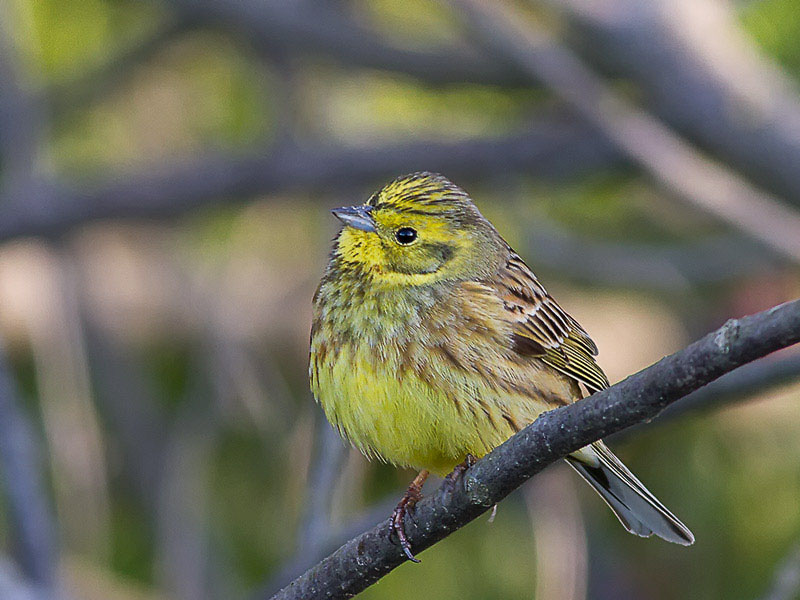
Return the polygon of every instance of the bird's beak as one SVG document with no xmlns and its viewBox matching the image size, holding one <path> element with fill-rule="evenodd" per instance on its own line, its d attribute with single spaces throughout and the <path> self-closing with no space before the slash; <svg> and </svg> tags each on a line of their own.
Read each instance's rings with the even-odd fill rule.
<svg viewBox="0 0 800 600">
<path fill-rule="evenodd" d="M 332 214 L 340 220 L 346 225 L 367 232 L 376 232 L 375 223 L 371 216 L 372 206 L 366 205 L 337 208 L 332 210 Z"/>
</svg>

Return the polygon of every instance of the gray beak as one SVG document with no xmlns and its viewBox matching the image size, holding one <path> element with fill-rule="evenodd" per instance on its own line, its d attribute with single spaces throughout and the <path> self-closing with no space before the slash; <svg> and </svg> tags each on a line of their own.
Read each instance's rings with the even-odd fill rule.
<svg viewBox="0 0 800 600">
<path fill-rule="evenodd" d="M 370 215 L 372 207 L 368 205 L 361 205 L 359 206 L 345 207 L 333 209 L 331 213 L 346 225 L 367 232 L 375 232 L 376 230 L 374 221 Z"/>
</svg>

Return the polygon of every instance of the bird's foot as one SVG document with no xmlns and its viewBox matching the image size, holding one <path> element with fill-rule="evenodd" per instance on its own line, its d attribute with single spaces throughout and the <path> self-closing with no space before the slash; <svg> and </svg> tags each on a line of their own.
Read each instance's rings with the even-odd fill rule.
<svg viewBox="0 0 800 600">
<path fill-rule="evenodd" d="M 415 478 L 409 486 L 403 497 L 394 510 L 391 518 L 390 533 L 396 534 L 405 555 L 413 562 L 419 563 L 421 561 L 415 557 L 411 550 L 411 546 L 406 536 L 404 527 L 405 516 L 415 505 L 422 497 L 421 491 L 425 481 L 429 474 L 427 470 L 422 470 Z"/>
<path fill-rule="evenodd" d="M 457 482 L 466 470 L 473 466 L 478 461 L 472 454 L 467 454 L 465 460 L 454 468 L 452 472 L 445 477 L 443 484 L 447 492 L 452 492 L 454 489 Z"/>
</svg>

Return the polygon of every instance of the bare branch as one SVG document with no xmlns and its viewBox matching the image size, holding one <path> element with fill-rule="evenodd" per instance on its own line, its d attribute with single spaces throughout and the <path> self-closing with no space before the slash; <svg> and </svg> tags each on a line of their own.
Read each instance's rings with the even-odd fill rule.
<svg viewBox="0 0 800 600">
<path fill-rule="evenodd" d="M 54 117 L 62 117 L 74 110 L 84 110 L 115 89 L 124 81 L 128 80 L 135 71 L 136 67 L 145 63 L 160 52 L 178 36 L 190 29 L 194 23 L 188 18 L 169 20 L 159 25 L 155 29 L 104 62 L 89 69 L 69 79 L 52 84 L 31 97 L 29 102 L 46 103 Z"/>
<path fill-rule="evenodd" d="M 757 394 L 763 394 L 782 386 L 800 381 L 800 352 L 793 352 L 785 356 L 772 357 L 747 364 L 725 375 L 688 395 L 679 401 L 669 406 L 653 420 L 652 425 L 660 425 L 692 413 L 707 412 L 723 406 L 730 406 L 750 399 Z M 652 424 L 651 423 L 632 426 L 617 434 L 610 436 L 613 441 L 637 434 L 640 430 Z"/>
<path fill-rule="evenodd" d="M 795 203 L 800 196 L 800 96 L 796 82 L 778 68 L 741 29 L 734 8 L 725 0 L 605 0 L 601 3 L 581 0 L 569 0 L 549 3 L 568 17 L 567 36 L 587 60 L 606 70 L 633 80 L 639 85 L 651 110 L 686 136 L 726 161 L 765 188 Z"/>
<path fill-rule="evenodd" d="M 259 150 L 248 156 L 208 156 L 188 162 L 110 178 L 89 188 L 68 187 L 57 182 L 41 182 L 17 193 L 12 197 L 0 197 L 0 242 L 22 236 L 59 236 L 80 225 L 94 220 L 120 218 L 165 218 L 208 205 L 227 203 L 262 194 L 301 189 L 352 190 L 366 183 L 414 170 L 439 170 L 452 176 L 469 178 L 499 172 L 524 172 L 530 176 L 561 177 L 621 162 L 617 153 L 605 142 L 580 125 L 560 119 L 545 119 L 522 135 L 502 138 L 482 138 L 451 142 L 431 140 L 376 147 L 347 147 L 321 144 L 303 148 L 289 146 Z"/>
<path fill-rule="evenodd" d="M 543 82 L 582 116 L 604 133 L 627 157 L 640 166 L 666 189 L 685 202 L 737 228 L 765 246 L 770 247 L 795 261 L 800 261 L 800 215 L 775 197 L 754 188 L 738 175 L 723 166 L 704 157 L 660 122 L 612 90 L 568 49 L 555 43 L 544 29 L 521 26 L 521 19 L 507 8 L 479 0 L 451 0 L 468 18 L 472 29 L 488 47 L 512 60 L 534 80 Z"/>
<path fill-rule="evenodd" d="M 505 85 L 520 85 L 525 82 L 525 78 L 516 68 L 489 60 L 465 48 L 452 47 L 426 51 L 414 51 L 388 45 L 378 34 L 361 26 L 337 9 L 334 3 L 316 2 L 286 2 L 282 0 L 240 0 L 236 2 L 219 2 L 215 0 L 169 0 L 181 13 L 202 19 L 212 26 L 222 23 L 246 34 L 265 52 L 287 52 L 291 54 L 313 54 L 350 65 L 391 71 L 408 75 L 432 85 L 468 82 Z"/>
<path fill-rule="evenodd" d="M 416 507 L 412 523 L 407 523 L 408 538 L 417 554 L 480 515 L 546 466 L 593 441 L 654 417 L 668 405 L 735 368 L 800 341 L 800 299 L 739 320 L 733 320 L 684 349 L 615 385 L 584 400 L 548 412 L 486 456 L 465 473 L 461 483 L 450 491 L 443 488 L 422 500 Z M 348 598 L 366 588 L 406 560 L 402 550 L 388 537 L 389 520 L 351 540 L 275 595 L 272 600 Z"/>
<path fill-rule="evenodd" d="M 758 245 L 736 235 L 711 237 L 680 243 L 642 243 L 596 240 L 579 236 L 550 221 L 537 217 L 536 222 L 526 225 L 526 249 L 536 260 L 539 267 L 557 272 L 560 276 L 594 284 L 647 289 L 668 292 L 683 292 L 698 286 L 719 284 L 750 276 L 762 275 L 781 266 L 781 262 Z"/>
</svg>

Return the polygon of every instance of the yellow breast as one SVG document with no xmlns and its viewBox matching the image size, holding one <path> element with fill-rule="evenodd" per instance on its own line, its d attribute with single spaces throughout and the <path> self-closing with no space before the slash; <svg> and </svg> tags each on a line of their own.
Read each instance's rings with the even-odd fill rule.
<svg viewBox="0 0 800 600">
<path fill-rule="evenodd" d="M 574 382 L 536 360 L 521 360 L 508 353 L 510 330 L 502 317 L 504 310 L 500 299 L 473 283 L 428 297 L 356 292 L 323 283 L 315 298 L 315 317 L 312 329 L 310 364 L 311 389 L 332 424 L 367 456 L 444 475 L 469 454 L 479 458 L 537 417 L 543 411 L 573 400 L 577 395 Z"/>
<path fill-rule="evenodd" d="M 469 454 L 481 457 L 554 404 L 542 395 L 523 394 L 499 388 L 485 374 L 457 369 L 437 352 L 429 352 L 427 365 L 421 370 L 409 368 L 400 352 L 379 352 L 366 345 L 345 345 L 333 358 L 329 353 L 317 354 L 312 343 L 311 370 L 312 389 L 332 424 L 363 453 L 399 465 L 425 469 L 444 475 Z M 550 389 L 561 389 L 566 398 L 570 392 L 557 375 L 553 377 L 543 372 L 537 377 L 552 377 Z M 530 375 L 535 378 L 538 374 L 532 370 Z"/>
</svg>

